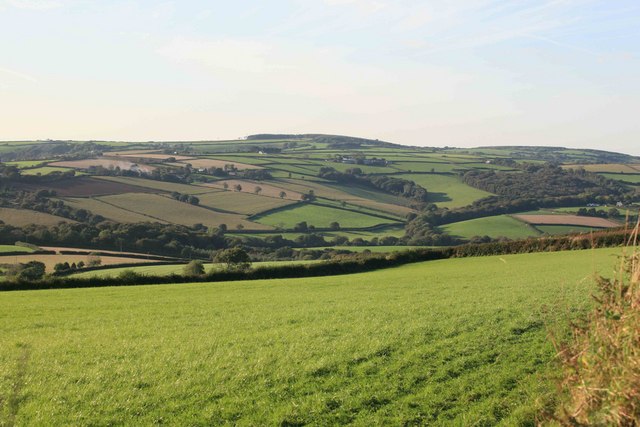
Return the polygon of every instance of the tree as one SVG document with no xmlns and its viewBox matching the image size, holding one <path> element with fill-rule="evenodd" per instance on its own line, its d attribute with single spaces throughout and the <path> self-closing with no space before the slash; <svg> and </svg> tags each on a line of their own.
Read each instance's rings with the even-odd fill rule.
<svg viewBox="0 0 640 427">
<path fill-rule="evenodd" d="M 262 188 L 260 186 L 256 186 L 254 190 L 254 193 L 258 195 L 262 192 Z"/>
<path fill-rule="evenodd" d="M 284 191 L 282 191 L 279 193 L 279 197 L 282 199 L 286 197 L 287 195 L 288 194 Z"/>
<path fill-rule="evenodd" d="M 228 190 L 229 186 L 230 185 L 226 182 L 223 183 L 223 188 L 224 190 Z"/>
<path fill-rule="evenodd" d="M 308 193 L 304 194 L 302 194 L 301 199 L 301 200 L 309 202 L 316 200 L 316 196 L 315 195 L 314 190 L 309 190 Z"/>
<path fill-rule="evenodd" d="M 44 276 L 46 267 L 44 263 L 37 261 L 30 261 L 25 264 L 22 264 L 22 270 L 19 272 L 18 277 L 19 279 L 31 281 L 40 280 Z"/>
<path fill-rule="evenodd" d="M 295 224 L 293 230 L 299 232 L 304 232 L 308 230 L 308 225 L 306 221 L 302 221 L 302 222 Z"/>
<path fill-rule="evenodd" d="M 234 187 L 234 188 L 237 192 L 241 192 L 242 190 L 242 186 L 240 184 L 236 184 Z"/>
<path fill-rule="evenodd" d="M 199 276 L 204 275 L 205 271 L 203 263 L 201 260 L 193 260 L 184 266 L 183 271 L 183 276 Z"/>
<path fill-rule="evenodd" d="M 340 224 L 337 222 L 335 221 L 330 223 L 330 228 L 333 230 L 339 230 L 340 228 Z"/>
<path fill-rule="evenodd" d="M 226 269 L 232 271 L 245 271 L 251 267 L 251 261 L 250 257 L 246 251 L 239 247 L 235 247 L 226 250 L 222 250 L 217 252 L 213 259 L 216 262 L 226 264 Z"/>
</svg>

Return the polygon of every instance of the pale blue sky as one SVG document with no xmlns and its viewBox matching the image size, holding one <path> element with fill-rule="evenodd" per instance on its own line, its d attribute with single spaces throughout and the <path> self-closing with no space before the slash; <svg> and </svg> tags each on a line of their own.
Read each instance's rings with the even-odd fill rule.
<svg viewBox="0 0 640 427">
<path fill-rule="evenodd" d="M 0 0 L 0 139 L 54 138 L 64 139 L 174 140 L 235 138 L 253 133 L 332 133 L 377 138 L 405 144 L 440 146 L 516 145 L 558 145 L 610 149 L 640 155 L 640 1 L 540 0 L 505 1 L 487 0 L 434 1 L 342 0 L 199 1 Z"/>
</svg>

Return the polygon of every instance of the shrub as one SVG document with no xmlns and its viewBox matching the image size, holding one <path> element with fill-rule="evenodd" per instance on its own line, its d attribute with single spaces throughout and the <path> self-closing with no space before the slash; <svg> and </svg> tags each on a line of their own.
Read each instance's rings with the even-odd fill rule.
<svg viewBox="0 0 640 427">
<path fill-rule="evenodd" d="M 599 292 L 594 297 L 597 306 L 585 320 L 572 326 L 573 332 L 571 341 L 564 343 L 554 342 L 563 367 L 564 377 L 561 386 L 565 392 L 555 412 L 546 416 L 564 425 L 602 425 L 635 426 L 640 425 L 640 255 L 635 252 L 624 259 L 616 279 L 597 278 Z M 634 238 L 634 248 L 638 230 L 636 226 Z"/>
<path fill-rule="evenodd" d="M 193 260 L 184 266 L 183 271 L 183 275 L 188 276 L 202 276 L 205 272 L 204 266 L 202 260 Z"/>
</svg>

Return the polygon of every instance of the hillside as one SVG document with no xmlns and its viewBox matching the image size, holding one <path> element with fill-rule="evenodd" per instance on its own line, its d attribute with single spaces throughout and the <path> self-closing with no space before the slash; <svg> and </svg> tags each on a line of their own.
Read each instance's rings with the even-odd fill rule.
<svg viewBox="0 0 640 427">
<path fill-rule="evenodd" d="M 539 410 L 551 402 L 553 390 L 554 349 L 547 340 L 548 326 L 564 320 L 563 312 L 583 313 L 594 285 L 588 278 L 594 270 L 610 271 L 620 250 L 601 249 L 594 251 L 581 251 L 443 260 L 348 276 L 242 282 L 18 292 L 3 293 L 0 299 L 0 399 L 14 404 L 0 407 L 0 421 L 13 420 L 17 425 L 152 424 L 181 419 L 195 425 L 241 424 L 246 425 L 359 424 L 428 425 L 533 425 Z"/>
<path fill-rule="evenodd" d="M 61 245 L 182 256 L 193 254 L 207 258 L 210 251 L 240 244 L 250 249 L 257 260 L 272 257 L 275 249 L 287 247 L 449 245 L 482 239 L 512 239 L 622 225 L 625 211 L 639 200 L 640 158 L 598 150 L 579 150 L 550 147 L 485 147 L 474 149 L 410 147 L 364 138 L 319 134 L 285 135 L 260 134 L 232 141 L 121 142 L 115 141 L 20 141 L 0 143 L 0 181 L 4 190 L 0 198 L 0 243 L 12 244 L 20 239 L 42 245 Z M 551 223 L 542 216 L 550 210 L 560 217 Z"/>
</svg>

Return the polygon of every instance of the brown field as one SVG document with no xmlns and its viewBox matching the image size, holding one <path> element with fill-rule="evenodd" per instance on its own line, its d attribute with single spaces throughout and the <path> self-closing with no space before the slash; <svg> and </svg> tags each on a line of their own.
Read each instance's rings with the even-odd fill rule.
<svg viewBox="0 0 640 427">
<path fill-rule="evenodd" d="M 199 159 L 187 160 L 177 163 L 183 166 L 187 163 L 191 164 L 195 168 L 223 168 L 227 164 L 233 164 L 238 170 L 255 169 L 263 169 L 262 167 L 255 165 L 226 160 L 222 160 L 203 158 L 197 158 Z"/>
<path fill-rule="evenodd" d="M 207 187 L 220 189 L 224 188 L 224 183 L 228 183 L 228 190 L 233 190 L 235 186 L 239 184 L 242 188 L 241 192 L 246 193 L 254 193 L 257 186 L 262 187 L 261 195 L 270 197 L 279 198 L 280 192 L 285 191 L 286 195 L 285 199 L 299 201 L 302 195 L 302 193 L 285 188 L 262 182 L 237 179 L 230 179 L 228 180 L 222 180 L 210 183 L 202 184 L 200 185 Z"/>
<path fill-rule="evenodd" d="M 50 163 L 49 166 L 55 166 L 79 169 L 87 169 L 92 166 L 101 166 L 107 168 L 114 168 L 118 167 L 124 170 L 131 170 L 136 168 L 142 172 L 151 173 L 156 167 L 142 164 L 138 164 L 130 161 L 110 158 L 98 158 L 96 159 L 88 159 L 69 161 L 62 161 Z"/>
<path fill-rule="evenodd" d="M 65 218 L 45 213 L 29 210 L 1 207 L 0 210 L 0 219 L 6 224 L 22 227 L 31 224 L 36 224 L 48 226 L 55 225 L 61 222 L 75 223 L 75 221 Z"/>
<path fill-rule="evenodd" d="M 251 215 L 291 204 L 296 202 L 289 200 L 252 194 L 243 192 L 227 191 L 220 191 L 196 196 L 200 198 L 200 205 L 206 206 L 227 211 L 235 212 L 240 214 Z"/>
<path fill-rule="evenodd" d="M 590 227 L 603 228 L 620 227 L 618 223 L 602 218 L 589 217 L 573 215 L 513 215 L 513 217 L 528 223 L 536 225 L 569 225 Z"/>
<path fill-rule="evenodd" d="M 562 166 L 565 168 L 577 169 L 581 168 L 587 171 L 594 172 L 624 173 L 640 173 L 640 164 L 572 164 Z"/>
<path fill-rule="evenodd" d="M 148 216 L 150 221 L 156 221 L 191 226 L 198 223 L 211 227 L 215 227 L 221 224 L 226 224 L 230 230 L 240 224 L 246 229 L 271 229 L 271 227 L 247 221 L 244 215 L 216 212 L 203 207 L 196 206 L 177 201 L 168 196 L 163 196 L 155 194 L 131 193 L 133 194 L 123 194 L 101 197 L 100 200 L 130 212 Z"/>
<path fill-rule="evenodd" d="M 54 264 L 68 262 L 70 264 L 74 262 L 77 264 L 78 262 L 82 261 L 86 264 L 88 260 L 88 255 L 58 255 L 60 254 L 42 255 L 37 254 L 35 255 L 27 254 L 25 255 L 18 255 L 0 256 L 0 264 L 8 264 L 25 263 L 31 261 L 38 261 L 43 262 L 46 266 L 46 272 L 50 273 L 54 271 Z M 139 259 L 125 257 L 111 256 L 100 256 L 101 261 L 101 265 L 110 265 L 140 263 L 152 262 L 151 260 Z"/>
<path fill-rule="evenodd" d="M 36 191 L 42 189 L 51 190 L 55 191 L 58 196 L 67 197 L 80 197 L 93 196 L 139 192 L 151 192 L 143 187 L 105 180 L 86 177 L 72 179 L 56 181 L 50 183 L 28 184 L 20 184 L 18 187 Z"/>
</svg>

